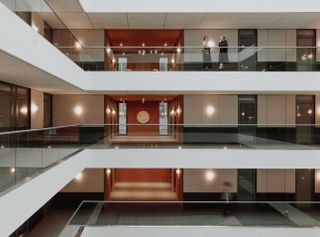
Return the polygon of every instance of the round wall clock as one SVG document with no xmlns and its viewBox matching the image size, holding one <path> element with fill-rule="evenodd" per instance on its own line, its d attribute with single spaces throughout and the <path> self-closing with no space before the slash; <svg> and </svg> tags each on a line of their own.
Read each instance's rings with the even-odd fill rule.
<svg viewBox="0 0 320 237">
<path fill-rule="evenodd" d="M 141 124 L 145 124 L 149 122 L 150 118 L 150 116 L 148 112 L 146 111 L 140 111 L 139 113 L 138 111 L 137 117 L 137 121 Z"/>
</svg>

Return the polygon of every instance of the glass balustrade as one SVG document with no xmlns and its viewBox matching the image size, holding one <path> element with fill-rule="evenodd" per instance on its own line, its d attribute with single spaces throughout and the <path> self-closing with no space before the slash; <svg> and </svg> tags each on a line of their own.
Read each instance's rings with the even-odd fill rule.
<svg viewBox="0 0 320 237">
<path fill-rule="evenodd" d="M 204 50 L 202 46 L 151 46 L 147 45 L 141 46 L 105 46 L 105 30 L 81 29 L 73 22 L 65 22 L 60 19 L 65 19 L 66 12 L 53 1 L 4 0 L 0 0 L 0 2 L 13 12 L 78 65 L 85 71 L 150 71 L 155 72 L 178 71 L 320 71 L 320 47 L 314 47 L 276 46 L 245 46 L 231 45 L 227 48 L 213 46 Z M 82 14 L 82 9 L 79 7 L 75 7 L 72 12 Z M 90 41 L 84 41 L 87 37 L 95 39 Z M 202 37 L 199 32 L 199 36 L 200 42 Z"/>
<path fill-rule="evenodd" d="M 205 55 L 201 47 L 173 47 L 141 46 L 93 47 L 57 46 L 62 52 L 86 71 L 119 71 L 123 72 L 134 71 L 151 71 L 155 72 L 176 71 L 320 71 L 320 63 L 316 59 L 320 51 L 318 47 L 265 47 L 261 46 L 239 47 L 228 47 L 228 53 L 220 53 L 221 48 L 215 47 L 211 48 L 210 54 Z M 105 60 L 101 60 L 101 55 L 105 55 Z"/>
<path fill-rule="evenodd" d="M 318 150 L 320 146 L 320 125 L 281 125 L 277 124 L 269 125 L 260 124 L 250 125 L 226 124 L 211 124 L 205 125 L 191 124 L 96 124 L 88 125 L 76 125 L 61 127 L 0 133 L 0 193 L 48 169 L 63 160 L 85 149 L 200 149 L 221 149 L 225 150 L 236 149 L 286 150 Z"/>
<path fill-rule="evenodd" d="M 83 201 L 59 236 L 75 236 L 88 227 L 92 228 L 97 227 L 101 228 L 124 227 L 129 227 L 166 226 L 177 227 L 190 226 L 221 227 L 225 226 L 242 227 L 272 227 L 311 228 L 320 226 L 320 202 L 270 202 L 248 201 L 244 202 L 236 201 L 166 201 L 162 202 L 158 201 L 100 201 Z"/>
</svg>

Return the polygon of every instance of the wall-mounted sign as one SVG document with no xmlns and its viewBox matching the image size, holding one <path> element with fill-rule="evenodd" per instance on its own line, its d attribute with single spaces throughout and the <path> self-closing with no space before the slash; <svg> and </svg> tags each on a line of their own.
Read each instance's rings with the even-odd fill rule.
<svg viewBox="0 0 320 237">
<path fill-rule="evenodd" d="M 150 116 L 148 112 L 146 111 L 140 111 L 139 113 L 138 111 L 137 117 L 137 121 L 141 124 L 145 124 L 149 122 L 150 118 Z"/>
</svg>

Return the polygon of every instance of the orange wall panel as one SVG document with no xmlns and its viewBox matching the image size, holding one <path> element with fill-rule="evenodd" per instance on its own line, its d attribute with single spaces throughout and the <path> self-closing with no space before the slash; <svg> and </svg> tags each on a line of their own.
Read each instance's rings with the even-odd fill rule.
<svg viewBox="0 0 320 237">
<path fill-rule="evenodd" d="M 117 169 L 116 172 L 116 181 L 119 182 L 170 182 L 171 180 L 171 170 L 169 169 Z"/>
<path fill-rule="evenodd" d="M 128 118 L 128 124 L 140 124 L 137 120 L 137 114 L 141 111 L 147 111 L 150 116 L 150 120 L 146 123 L 149 124 L 159 124 L 159 102 L 155 101 L 146 101 L 143 103 L 140 101 L 128 101 L 127 104 L 128 112 L 127 110 Z M 159 130 L 158 126 L 151 126 L 146 126 L 140 125 L 142 126 L 128 126 L 128 135 L 157 135 L 159 134 Z"/>
</svg>

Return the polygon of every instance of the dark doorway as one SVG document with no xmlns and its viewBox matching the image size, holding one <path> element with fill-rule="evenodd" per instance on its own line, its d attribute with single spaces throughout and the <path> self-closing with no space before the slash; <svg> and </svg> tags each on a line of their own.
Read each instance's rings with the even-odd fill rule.
<svg viewBox="0 0 320 237">
<path fill-rule="evenodd" d="M 316 47 L 316 31 L 312 29 L 305 29 L 301 30 L 297 30 L 297 47 L 298 45 L 297 52 L 297 71 L 312 71 L 314 67 L 315 63 Z"/>
<path fill-rule="evenodd" d="M 257 42 L 257 30 L 251 29 L 243 29 L 238 31 L 239 53 L 239 70 L 242 71 L 256 71 L 257 65 L 257 48 L 256 50 Z"/>
<path fill-rule="evenodd" d="M 309 144 L 313 142 L 313 135 L 315 119 L 314 111 L 315 109 L 315 99 L 313 95 L 297 95 L 296 98 L 296 142 L 302 144 Z"/>
<path fill-rule="evenodd" d="M 239 142 L 244 145 L 253 145 L 255 142 L 256 133 L 257 113 L 257 100 L 255 95 L 240 95 L 238 98 L 238 117 L 239 129 L 238 127 L 239 135 Z M 238 200 L 243 201 L 250 201 L 255 200 L 256 186 L 256 169 L 238 169 Z M 244 137 L 242 140 L 242 135 Z"/>
<path fill-rule="evenodd" d="M 310 169 L 297 169 L 296 172 L 296 201 L 312 201 L 313 198 L 312 198 L 314 190 L 314 170 Z"/>
<path fill-rule="evenodd" d="M 44 127 L 52 127 L 53 125 L 53 112 L 52 114 L 53 108 L 53 96 L 50 94 L 44 93 Z"/>
<path fill-rule="evenodd" d="M 238 172 L 238 200 L 241 201 L 251 201 L 255 200 L 256 188 L 256 170 L 254 169 L 239 169 Z"/>
<path fill-rule="evenodd" d="M 256 137 L 255 136 L 256 131 L 257 115 L 257 100 L 255 95 L 239 95 L 238 100 L 238 113 L 239 133 L 241 134 L 245 134 Z"/>
</svg>

